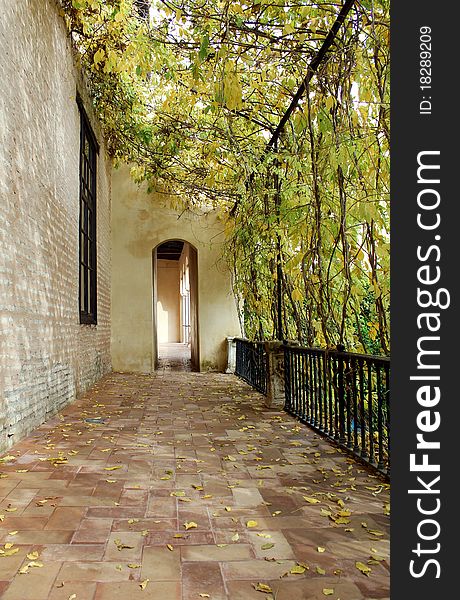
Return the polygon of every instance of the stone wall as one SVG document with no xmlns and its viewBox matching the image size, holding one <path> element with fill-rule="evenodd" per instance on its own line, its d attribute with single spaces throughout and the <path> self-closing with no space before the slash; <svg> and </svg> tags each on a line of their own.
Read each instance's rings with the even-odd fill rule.
<svg viewBox="0 0 460 600">
<path fill-rule="evenodd" d="M 83 85 L 73 63 L 73 54 L 55 0 L 6 0 L 2 5 L 0 24 L 0 249 L 0 450 L 12 444 L 80 394 L 111 368 L 110 349 L 110 166 L 106 160 L 103 143 L 91 113 Z M 78 293 L 79 267 L 79 111 L 75 100 L 77 89 L 82 97 L 99 143 L 97 205 L 98 297 L 98 326 L 79 325 Z"/>
</svg>

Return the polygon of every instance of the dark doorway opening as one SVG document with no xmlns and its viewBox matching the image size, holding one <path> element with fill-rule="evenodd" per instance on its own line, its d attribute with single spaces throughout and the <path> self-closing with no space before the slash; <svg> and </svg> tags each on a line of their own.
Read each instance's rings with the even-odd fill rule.
<svg viewBox="0 0 460 600">
<path fill-rule="evenodd" d="M 199 371 L 198 334 L 197 268 L 197 253 L 195 248 L 186 241 L 175 240 L 168 240 L 157 246 L 153 253 L 154 273 L 154 352 L 156 369 L 180 371 Z"/>
</svg>

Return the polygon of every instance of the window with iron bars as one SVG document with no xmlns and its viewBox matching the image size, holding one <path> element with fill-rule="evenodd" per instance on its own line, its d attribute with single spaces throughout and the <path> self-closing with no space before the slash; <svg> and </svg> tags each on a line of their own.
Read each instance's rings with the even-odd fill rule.
<svg viewBox="0 0 460 600">
<path fill-rule="evenodd" d="M 79 236 L 79 298 L 80 324 L 97 324 L 97 266 L 96 243 L 96 197 L 97 177 L 96 168 L 98 148 L 97 142 L 80 99 L 77 98 L 80 115 L 80 187 L 79 191 L 80 205 Z"/>
</svg>

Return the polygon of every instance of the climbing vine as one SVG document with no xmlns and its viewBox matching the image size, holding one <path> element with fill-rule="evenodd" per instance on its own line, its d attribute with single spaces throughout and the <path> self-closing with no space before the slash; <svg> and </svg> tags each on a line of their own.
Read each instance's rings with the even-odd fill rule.
<svg viewBox="0 0 460 600">
<path fill-rule="evenodd" d="M 132 177 L 168 192 L 174 205 L 214 205 L 225 225 L 225 254 L 233 272 L 234 290 L 244 315 L 246 336 L 266 339 L 280 334 L 277 323 L 281 314 L 282 336 L 299 340 L 304 344 L 330 347 L 342 342 L 350 350 L 387 354 L 389 343 L 389 0 L 356 1 L 273 148 L 266 146 L 338 15 L 342 2 L 294 0 L 193 0 L 189 1 L 137 0 L 61 0 L 63 15 L 85 71 L 97 113 L 103 125 L 110 152 L 118 160 L 132 164 Z"/>
</svg>

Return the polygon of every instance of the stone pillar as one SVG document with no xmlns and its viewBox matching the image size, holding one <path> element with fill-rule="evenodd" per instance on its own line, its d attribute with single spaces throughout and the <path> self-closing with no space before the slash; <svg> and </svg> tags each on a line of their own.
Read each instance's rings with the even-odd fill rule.
<svg viewBox="0 0 460 600">
<path fill-rule="evenodd" d="M 225 372 L 231 374 L 235 373 L 236 367 L 236 338 L 233 336 L 229 336 L 225 339 L 227 339 L 227 367 Z"/>
<path fill-rule="evenodd" d="M 268 371 L 267 376 L 267 393 L 265 403 L 266 407 L 283 410 L 285 402 L 284 366 L 284 352 L 282 342 L 276 341 L 269 341 L 264 343 L 267 354 L 267 367 Z"/>
</svg>

